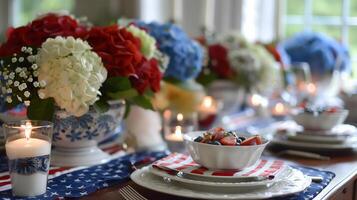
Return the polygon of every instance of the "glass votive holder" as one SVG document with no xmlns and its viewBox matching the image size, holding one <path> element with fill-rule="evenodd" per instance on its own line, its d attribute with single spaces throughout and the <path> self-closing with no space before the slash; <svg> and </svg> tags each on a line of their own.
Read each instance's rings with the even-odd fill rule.
<svg viewBox="0 0 357 200">
<path fill-rule="evenodd" d="M 163 123 L 164 137 L 170 151 L 175 152 L 184 152 L 185 150 L 183 139 L 183 134 L 194 131 L 196 131 L 198 126 L 198 120 L 197 113 L 193 113 L 185 114 L 177 112 L 170 110 L 165 110 L 163 114 L 163 119 L 164 117 Z"/>
<path fill-rule="evenodd" d="M 223 105 L 222 101 L 218 101 L 212 97 L 210 96 L 205 96 L 202 101 L 197 110 L 198 110 L 198 119 L 199 129 L 202 130 L 206 130 L 212 128 L 212 126 L 216 120 L 217 116 L 219 112 L 223 107 Z"/>
<path fill-rule="evenodd" d="M 20 196 L 24 197 L 41 195 L 46 193 L 48 173 L 49 170 L 50 160 L 51 145 L 53 129 L 53 123 L 46 121 L 24 120 L 23 121 L 9 122 L 3 124 L 3 130 L 5 135 L 6 141 L 5 147 L 7 156 L 9 161 L 9 171 L 11 179 L 12 190 L 13 196 Z"/>
</svg>

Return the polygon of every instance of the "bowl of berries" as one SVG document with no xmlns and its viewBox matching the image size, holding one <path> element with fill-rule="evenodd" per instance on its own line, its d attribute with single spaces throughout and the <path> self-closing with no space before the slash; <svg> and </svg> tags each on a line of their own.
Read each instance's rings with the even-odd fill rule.
<svg viewBox="0 0 357 200">
<path fill-rule="evenodd" d="M 300 125 L 304 127 L 305 130 L 329 130 L 338 125 L 343 123 L 347 117 L 349 112 L 348 110 L 336 107 L 312 108 L 314 107 L 304 107 L 306 108 L 298 109 L 292 117 L 295 122 Z"/>
<path fill-rule="evenodd" d="M 234 131 L 226 131 L 225 129 L 218 127 L 220 128 L 214 128 L 208 131 L 200 131 L 188 133 L 183 136 L 184 138 L 185 145 L 193 160 L 197 163 L 209 169 L 233 169 L 235 170 L 249 167 L 255 164 L 260 158 L 263 151 L 268 143 L 267 140 L 258 135 L 248 137 L 241 135 Z"/>
</svg>

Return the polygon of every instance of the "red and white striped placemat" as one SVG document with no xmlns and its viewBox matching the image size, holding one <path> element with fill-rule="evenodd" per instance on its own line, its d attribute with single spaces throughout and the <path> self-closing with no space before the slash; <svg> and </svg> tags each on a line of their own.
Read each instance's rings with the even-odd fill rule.
<svg viewBox="0 0 357 200">
<path fill-rule="evenodd" d="M 186 173 L 189 173 L 194 175 L 217 176 L 224 176 L 228 177 L 231 176 L 237 177 L 242 176 L 246 177 L 261 176 L 270 176 L 275 175 L 281 171 L 285 166 L 284 161 L 280 160 L 266 160 L 264 159 L 259 161 L 254 165 L 248 168 L 240 170 L 211 170 L 204 167 L 196 163 L 192 160 L 191 156 L 185 154 L 177 153 L 173 153 L 168 156 L 157 161 L 152 164 L 159 168 L 161 166 Z"/>
<path fill-rule="evenodd" d="M 86 168 L 88 168 L 88 166 L 84 167 L 55 167 L 51 166 L 49 172 L 49 174 L 48 178 L 51 179 L 68 173 Z M 121 145 L 117 144 L 108 144 L 106 145 L 101 147 L 103 151 L 104 151 L 110 154 L 113 160 L 114 159 L 124 155 L 125 153 L 123 150 Z M 10 176 L 8 171 L 5 172 L 1 173 L 0 174 L 0 191 L 4 191 L 10 189 L 11 189 L 11 181 Z"/>
</svg>

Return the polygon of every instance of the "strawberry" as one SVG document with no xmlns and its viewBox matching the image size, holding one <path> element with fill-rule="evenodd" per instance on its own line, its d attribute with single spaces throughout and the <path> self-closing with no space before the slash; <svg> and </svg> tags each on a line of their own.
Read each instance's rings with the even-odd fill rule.
<svg viewBox="0 0 357 200">
<path fill-rule="evenodd" d="M 262 138 L 258 135 L 256 135 L 256 144 L 258 145 L 262 144 Z"/>
<path fill-rule="evenodd" d="M 326 110 L 328 113 L 334 113 L 338 112 L 339 109 L 336 107 L 332 107 Z"/>
<path fill-rule="evenodd" d="M 213 138 L 211 139 L 215 140 L 219 140 L 223 138 L 224 136 L 224 131 L 218 131 L 213 134 Z"/>
<path fill-rule="evenodd" d="M 228 137 L 224 137 L 220 139 L 220 143 L 223 145 L 231 146 L 235 146 L 237 141 L 236 142 L 236 137 L 232 136 L 226 136 Z"/>
<path fill-rule="evenodd" d="M 220 127 L 217 127 L 213 129 L 213 131 L 214 133 L 219 132 L 224 132 L 224 128 Z"/>
<path fill-rule="evenodd" d="M 241 146 L 248 146 L 252 145 L 257 144 L 257 145 L 262 143 L 261 137 L 259 136 L 254 136 L 250 137 L 245 140 L 241 143 Z"/>
</svg>

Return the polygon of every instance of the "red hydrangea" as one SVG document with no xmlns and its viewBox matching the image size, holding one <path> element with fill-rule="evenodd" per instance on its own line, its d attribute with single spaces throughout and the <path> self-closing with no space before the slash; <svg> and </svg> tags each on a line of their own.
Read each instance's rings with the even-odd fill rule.
<svg viewBox="0 0 357 200">
<path fill-rule="evenodd" d="M 213 44 L 215 45 L 210 45 L 208 48 L 208 52 L 210 61 L 210 65 L 209 66 L 211 69 L 218 77 L 223 78 L 228 78 L 232 77 L 234 72 L 233 71 L 230 66 L 230 64 L 228 58 L 228 53 L 227 49 L 223 46 L 219 44 Z"/>
<path fill-rule="evenodd" d="M 132 76 L 130 79 L 133 85 L 139 92 L 140 93 L 144 93 L 146 89 L 150 89 L 154 92 L 158 92 L 160 89 L 160 79 L 161 81 L 163 75 L 162 74 L 159 69 L 157 60 L 153 59 L 147 60 L 144 58 L 141 63 L 136 70 L 137 72 L 137 76 Z"/>
<path fill-rule="evenodd" d="M 93 48 L 94 51 L 101 57 L 110 77 L 120 76 L 129 77 L 133 85 L 140 94 L 144 93 L 146 89 L 151 89 L 155 92 L 160 89 L 160 82 L 162 75 L 159 70 L 158 63 L 155 59 L 148 60 L 141 54 L 140 47 L 141 44 L 140 39 L 136 38 L 132 33 L 128 32 L 125 28 L 121 28 L 117 25 L 111 25 L 113 26 L 101 27 L 93 27 L 85 38 Z"/>
<path fill-rule="evenodd" d="M 48 38 L 53 38 L 57 36 L 72 36 L 76 38 L 81 37 L 86 34 L 86 28 L 80 25 L 76 20 L 69 16 L 63 15 L 59 15 L 50 13 L 44 16 L 33 21 L 27 25 L 16 28 L 9 28 L 7 32 L 7 41 L 0 46 L 0 57 L 9 56 L 15 53 L 20 51 L 21 47 L 25 46 L 40 47 L 43 42 Z"/>
</svg>

